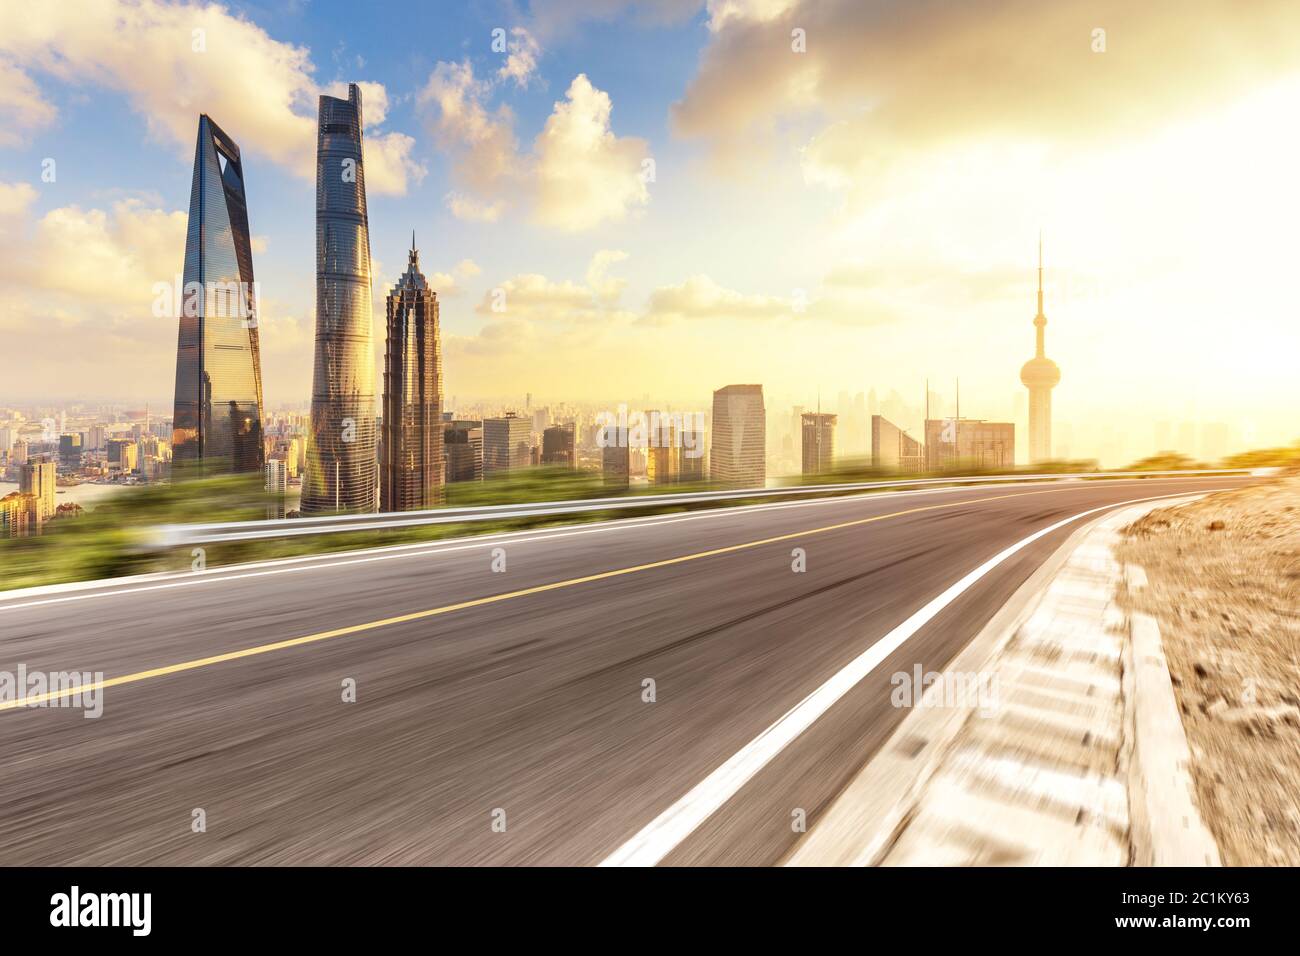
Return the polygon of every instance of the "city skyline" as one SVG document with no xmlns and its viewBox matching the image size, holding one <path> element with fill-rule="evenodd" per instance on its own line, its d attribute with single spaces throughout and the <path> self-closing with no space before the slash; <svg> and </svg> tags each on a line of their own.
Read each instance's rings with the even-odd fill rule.
<svg viewBox="0 0 1300 956">
<path fill-rule="evenodd" d="M 574 400 L 707 406 L 709 393 L 729 381 L 762 381 L 772 402 L 811 405 L 814 393 L 899 393 L 914 405 L 921 381 L 962 378 L 965 404 L 985 418 L 1028 423 L 1016 375 L 1024 357 L 1023 303 L 1033 288 L 1029 238 L 1042 224 L 1052 237 L 1053 354 L 1070 372 L 1053 396 L 1057 443 L 1073 457 L 1118 462 L 1156 451 L 1161 421 L 1231 433 L 1227 451 L 1294 440 L 1287 409 L 1300 395 L 1285 359 L 1300 343 L 1276 302 L 1286 300 L 1284 224 L 1300 211 L 1300 196 L 1271 186 L 1300 153 L 1300 143 L 1279 117 L 1300 93 L 1287 57 L 1245 59 L 1252 40 L 1292 21 L 1280 4 L 1260 4 L 1212 51 L 1160 47 L 1153 19 L 1103 4 L 1124 44 L 1095 51 L 1090 29 L 1048 31 L 1064 62 L 1048 79 L 1065 104 L 1106 104 L 1089 82 L 1129 80 L 1144 94 L 1124 100 L 1146 125 L 1088 112 L 1089 140 L 1005 93 L 955 130 L 889 130 L 888 148 L 876 157 L 846 105 L 873 82 L 886 91 L 883 124 L 909 95 L 890 82 L 889 62 L 828 100 L 824 123 L 765 83 L 760 89 L 788 119 L 780 136 L 755 127 L 755 108 L 715 72 L 732 61 L 734 39 L 799 18 L 812 26 L 806 53 L 769 50 L 778 76 L 841 60 L 840 44 L 819 41 L 833 26 L 860 43 L 867 25 L 833 3 L 818 11 L 793 1 L 764 11 L 717 5 L 652 22 L 621 22 L 633 35 L 596 41 L 560 28 L 543 3 L 527 14 L 494 5 L 447 14 L 446 41 L 399 68 L 381 53 L 390 38 L 361 22 L 333 55 L 345 8 L 327 2 L 309 14 L 205 11 L 203 53 L 171 4 L 147 3 L 126 21 L 177 42 L 174 66 L 195 80 L 176 103 L 158 101 L 115 64 L 117 28 L 90 61 L 105 66 L 81 94 L 124 131 L 93 171 L 64 150 L 87 106 L 49 66 L 50 55 L 81 48 L 83 28 L 48 10 L 6 32 L 0 53 L 22 75 L 28 108 L 0 148 L 0 216 L 15 247 L 1 277 L 13 290 L 3 329 L 25 361 L 6 367 L 0 402 L 107 398 L 161 405 L 168 392 L 166 323 L 146 311 L 154 286 L 177 273 L 194 117 L 210 109 L 258 166 L 249 187 L 263 306 L 259 319 L 267 405 L 292 405 L 309 398 L 315 291 L 302 254 L 310 233 L 313 124 L 299 94 L 343 93 L 354 78 L 367 97 L 365 144 L 375 232 L 374 297 L 395 278 L 409 224 L 438 237 L 425 256 L 443 307 L 448 394 L 478 399 L 526 391 Z M 229 71 L 215 68 L 238 40 L 254 61 L 297 50 L 274 74 L 287 84 L 233 100 Z M 73 241 L 116 265 L 109 296 L 84 289 L 56 267 Z M 666 80 L 647 86 L 641 55 L 610 65 L 650 36 L 663 45 Z M 740 165 L 698 119 L 706 102 L 718 104 L 720 129 L 754 148 Z M 934 29 L 953 45 L 986 39 L 972 19 L 951 18 Z M 1243 185 L 1231 203 L 1195 186 L 1226 174 Z M 1214 18 L 1189 15 L 1184 45 L 1211 35 Z M 870 186 L 870 163 L 881 164 L 890 195 Z M 594 187 L 584 192 L 563 170 L 586 170 Z M 372 302 L 371 336 L 383 333 L 383 310 Z M 1178 89 L 1158 83 L 1159 67 L 1184 80 Z M 747 201 L 757 180 L 765 183 L 762 209 Z M 504 52 L 492 48 L 497 22 L 506 23 Z"/>
</svg>

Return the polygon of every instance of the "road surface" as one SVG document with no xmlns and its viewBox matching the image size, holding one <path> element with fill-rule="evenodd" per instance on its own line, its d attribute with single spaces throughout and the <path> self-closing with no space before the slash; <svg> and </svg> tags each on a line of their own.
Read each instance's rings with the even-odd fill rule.
<svg viewBox="0 0 1300 956">
<path fill-rule="evenodd" d="M 889 704 L 891 673 L 943 667 L 1079 522 L 1066 523 L 999 562 L 910 633 L 912 615 L 1005 548 L 1075 515 L 1110 504 L 1237 486 L 1246 478 L 1089 481 L 902 492 L 718 510 L 294 561 L 41 594 L 0 595 L 0 672 L 104 672 L 103 716 L 91 720 L 72 707 L 0 707 L 0 859 L 7 864 L 595 864 L 606 862 L 756 865 L 779 861 L 797 838 L 791 816 L 801 809 L 810 824 L 906 714 Z M 836 691 L 806 729 L 783 743 L 765 731 L 838 676 L 885 635 L 908 636 L 863 679 Z M 805 553 L 806 571 L 792 571 L 796 547 Z M 743 757 L 745 773 L 725 772 Z"/>
</svg>

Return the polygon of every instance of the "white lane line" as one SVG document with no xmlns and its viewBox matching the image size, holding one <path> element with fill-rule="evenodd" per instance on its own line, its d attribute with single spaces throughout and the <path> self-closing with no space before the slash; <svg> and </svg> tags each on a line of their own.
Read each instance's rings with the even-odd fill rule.
<svg viewBox="0 0 1300 956">
<path fill-rule="evenodd" d="M 178 572 L 131 576 L 121 579 L 40 586 L 8 593 L 0 591 L 0 612 L 53 604 L 238 580 L 261 576 L 339 567 L 397 558 L 424 557 L 478 548 L 507 539 L 525 543 L 695 520 L 732 516 L 759 510 L 771 511 L 841 503 L 866 503 L 896 500 L 900 498 L 987 490 L 986 485 L 923 489 L 863 495 L 848 495 L 794 502 L 769 503 L 708 510 L 684 515 L 664 515 L 627 519 L 613 519 L 583 528 L 547 534 L 527 529 L 438 542 L 420 542 L 338 553 L 347 556 L 323 563 L 334 555 L 327 554 L 309 555 L 209 569 L 197 572 Z M 1036 482 L 1043 485 L 1060 485 L 1060 490 L 1077 490 L 1077 482 Z M 53 593 L 59 596 L 32 600 L 21 598 Z M 1111 485 L 1136 483 L 1116 479 Z M 87 593 L 67 593 L 74 589 Z"/>
<path fill-rule="evenodd" d="M 1134 503 L 1183 496 L 1185 492 L 1109 504 L 1084 511 L 1045 527 L 1004 549 L 936 596 L 822 684 L 601 862 L 599 866 L 655 866 L 729 800 L 777 755 L 936 615 L 996 567 L 1037 540 L 1083 517 Z"/>
</svg>

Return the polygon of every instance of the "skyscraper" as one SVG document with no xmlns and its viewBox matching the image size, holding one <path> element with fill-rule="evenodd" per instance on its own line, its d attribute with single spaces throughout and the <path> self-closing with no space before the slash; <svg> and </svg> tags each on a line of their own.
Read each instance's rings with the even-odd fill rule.
<svg viewBox="0 0 1300 956">
<path fill-rule="evenodd" d="M 56 504 L 56 478 L 57 466 L 55 462 L 39 459 L 27 462 L 20 469 L 19 492 L 34 497 L 34 524 L 38 527 L 55 514 Z"/>
<path fill-rule="evenodd" d="M 575 466 L 575 427 L 573 423 L 566 423 L 546 427 L 543 432 L 541 459 L 542 465 L 559 465 L 571 468 Z"/>
<path fill-rule="evenodd" d="M 1036 356 L 1024 364 L 1021 371 L 1021 382 L 1029 391 L 1029 459 L 1034 463 L 1049 460 L 1052 456 L 1051 431 L 1051 390 L 1060 382 L 1060 372 L 1057 364 L 1045 356 L 1045 327 L 1047 323 L 1043 307 L 1043 282 L 1042 243 L 1040 234 L 1038 275 L 1037 314 L 1033 322 L 1036 328 Z"/>
<path fill-rule="evenodd" d="M 191 190 L 180 308 L 172 438 L 175 461 L 203 462 L 209 470 L 247 472 L 262 469 L 262 391 L 254 277 L 242 164 L 238 146 L 205 114 L 200 117 Z"/>
<path fill-rule="evenodd" d="M 320 96 L 316 180 L 316 250 L 317 288 L 316 339 L 310 435 L 301 504 L 302 514 L 329 512 L 374 512 L 377 486 L 374 362 L 372 335 L 371 264 L 362 147 L 362 95 L 356 84 L 349 84 L 347 100 L 325 95 Z"/>
<path fill-rule="evenodd" d="M 761 384 L 730 385 L 713 392 L 712 426 L 713 430 L 710 459 L 710 480 L 716 483 L 738 487 L 763 487 L 765 480 L 765 413 Z"/>
<path fill-rule="evenodd" d="M 802 474 L 807 475 L 825 474 L 831 472 L 834 456 L 834 436 L 837 419 L 835 414 L 816 412 L 806 412 L 801 415 L 802 447 Z"/>
<path fill-rule="evenodd" d="M 444 445 L 446 482 L 479 481 L 483 476 L 484 443 L 482 422 L 477 420 L 452 420 L 444 421 Z"/>
<path fill-rule="evenodd" d="M 484 460 L 484 474 L 514 470 L 527 467 L 531 459 L 531 420 L 519 416 L 512 410 L 500 418 L 487 418 L 483 422 Z"/>
<path fill-rule="evenodd" d="M 421 272 L 413 234 L 407 269 L 387 297 L 387 334 L 385 351 L 382 456 L 380 471 L 380 508 L 385 512 L 427 509 L 444 501 L 444 425 L 442 413 L 442 363 L 439 328 L 439 305 L 436 295 Z"/>
</svg>

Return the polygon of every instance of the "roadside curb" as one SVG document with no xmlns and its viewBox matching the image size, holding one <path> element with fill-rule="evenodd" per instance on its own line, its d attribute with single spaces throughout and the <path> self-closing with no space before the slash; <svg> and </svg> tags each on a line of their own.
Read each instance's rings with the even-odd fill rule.
<svg viewBox="0 0 1300 956">
<path fill-rule="evenodd" d="M 1133 679 L 1124 681 L 1132 745 L 1129 766 L 1129 786 L 1131 813 L 1131 864 L 1139 866 L 1222 866 L 1217 844 L 1202 821 L 1196 803 L 1190 769 L 1191 756 L 1155 618 L 1137 612 L 1130 617 L 1130 641 L 1126 647 L 1125 670 Z"/>
<path fill-rule="evenodd" d="M 1153 621 L 1131 623 L 1117 605 L 1117 590 L 1143 584 L 1140 569 L 1121 567 L 1111 551 L 1120 529 L 1152 509 L 1179 505 L 1200 495 L 1134 504 L 1107 512 L 1073 532 L 944 670 L 945 675 L 990 674 L 1005 689 L 993 720 L 970 706 L 943 706 L 941 683 L 934 686 L 788 855 L 784 865 L 947 865 L 959 864 L 1150 865 L 1217 865 L 1217 848 L 1200 822 L 1191 789 L 1187 745 Z"/>
</svg>

